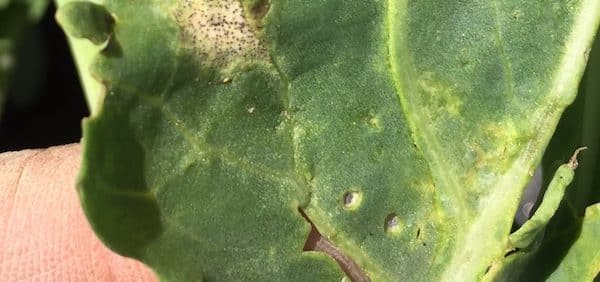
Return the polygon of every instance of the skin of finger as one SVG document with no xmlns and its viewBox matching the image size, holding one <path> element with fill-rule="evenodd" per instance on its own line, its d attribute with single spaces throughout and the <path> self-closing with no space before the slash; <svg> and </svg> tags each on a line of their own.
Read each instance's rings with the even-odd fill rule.
<svg viewBox="0 0 600 282">
<path fill-rule="evenodd" d="M 158 281 L 152 271 L 137 261 L 119 256 L 105 247 L 93 233 L 80 207 L 75 187 L 75 180 L 79 167 L 81 150 L 79 143 L 40 150 L 28 150 L 0 154 L 0 277 L 5 281 Z"/>
</svg>

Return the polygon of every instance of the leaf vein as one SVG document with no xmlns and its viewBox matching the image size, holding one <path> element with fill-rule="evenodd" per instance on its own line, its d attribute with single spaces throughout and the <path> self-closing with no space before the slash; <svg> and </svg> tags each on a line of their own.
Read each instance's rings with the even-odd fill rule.
<svg viewBox="0 0 600 282">
<path fill-rule="evenodd" d="M 504 76 L 504 82 L 505 90 L 507 94 L 513 102 L 515 102 L 516 96 L 515 97 L 514 77 L 512 69 L 512 63 L 507 51 L 507 44 L 503 38 L 502 31 L 502 26 L 500 20 L 500 4 L 498 0 L 491 1 L 493 8 L 495 20 L 495 26 L 494 37 L 499 48 L 501 53 L 501 59 Z"/>
<path fill-rule="evenodd" d="M 283 173 L 275 171 L 269 168 L 264 167 L 256 163 L 247 161 L 232 154 L 222 147 L 216 147 L 201 140 L 187 127 L 185 122 L 179 118 L 171 111 L 167 107 L 162 100 L 150 99 L 143 95 L 137 95 L 142 98 L 140 100 L 161 111 L 166 121 L 173 126 L 173 127 L 192 148 L 197 155 L 206 154 L 216 157 L 226 163 L 243 171 L 275 181 L 288 184 L 294 183 L 293 178 Z"/>
<path fill-rule="evenodd" d="M 439 186 L 451 189 L 454 193 L 446 193 L 446 195 L 453 196 L 455 201 L 452 203 L 456 206 L 453 210 L 457 215 L 465 217 L 469 209 L 464 207 L 464 199 L 467 199 L 459 181 L 448 167 L 447 162 L 443 162 L 443 151 L 435 135 L 429 132 L 429 126 L 420 118 L 419 113 L 412 112 L 410 106 L 412 103 L 410 99 L 403 90 L 403 85 L 400 79 L 400 71 L 394 63 L 398 46 L 393 43 L 398 40 L 396 36 L 402 32 L 391 30 L 394 26 L 394 20 L 405 18 L 398 15 L 399 11 L 394 6 L 394 1 L 388 0 L 387 3 L 387 30 L 386 28 L 388 66 L 390 70 L 392 83 L 399 100 L 400 106 L 411 131 L 411 137 L 413 141 L 425 153 L 423 154 L 434 182 Z"/>
</svg>

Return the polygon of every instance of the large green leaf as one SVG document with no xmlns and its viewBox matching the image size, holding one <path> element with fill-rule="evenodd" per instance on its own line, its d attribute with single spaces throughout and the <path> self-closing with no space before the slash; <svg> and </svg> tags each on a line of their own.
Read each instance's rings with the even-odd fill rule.
<svg viewBox="0 0 600 282">
<path fill-rule="evenodd" d="M 581 232 L 577 239 L 567 253 L 562 262 L 549 278 L 549 281 L 592 281 L 598 274 L 600 270 L 600 249 L 598 246 L 598 234 L 600 234 L 600 204 L 596 204 L 586 208 L 585 216 L 583 220 Z"/>
<path fill-rule="evenodd" d="M 586 146 L 590 147 L 580 157 L 580 165 L 571 188 L 567 190 L 565 199 L 557 213 L 547 227 L 541 246 L 520 259 L 516 259 L 524 271 L 512 271 L 513 280 L 520 275 L 522 280 L 527 281 L 541 277 L 550 277 L 560 264 L 568 263 L 579 267 L 578 272 L 583 275 L 587 273 L 600 271 L 600 266 L 587 263 L 568 261 L 566 256 L 576 241 L 582 242 L 581 236 L 584 213 L 589 205 L 600 201 L 598 179 L 598 157 L 600 153 L 600 139 L 598 134 L 597 125 L 600 120 L 600 113 L 598 109 L 600 105 L 600 84 L 598 80 L 600 73 L 600 37 L 596 37 L 594 46 L 589 53 L 589 63 L 576 100 L 565 112 L 549 145 L 544 156 L 543 166 L 547 176 L 552 177 L 552 173 L 572 151 L 573 146 Z M 593 242 L 600 234 L 596 234 L 589 240 Z M 593 254 L 595 249 L 589 248 L 589 255 Z"/>
<path fill-rule="evenodd" d="M 589 49 L 600 18 L 600 0 L 556 1 L 291 1 L 130 1 L 106 0 L 105 10 L 90 7 L 90 2 L 74 2 L 60 15 L 68 34 L 110 34 L 91 71 L 107 91 L 101 109 L 84 123 L 84 157 L 79 188 L 84 208 L 96 232 L 114 251 L 143 260 L 165 280 L 338 280 L 343 276 L 332 259 L 321 253 L 302 251 L 311 226 L 302 218 L 301 209 L 324 237 L 364 270 L 371 280 L 461 280 L 490 279 L 516 264 L 501 263 L 508 248 L 511 225 L 523 188 L 538 162 L 564 108 L 573 101 Z M 77 11 L 92 11 L 114 17 L 114 26 L 75 24 L 86 20 Z"/>
</svg>

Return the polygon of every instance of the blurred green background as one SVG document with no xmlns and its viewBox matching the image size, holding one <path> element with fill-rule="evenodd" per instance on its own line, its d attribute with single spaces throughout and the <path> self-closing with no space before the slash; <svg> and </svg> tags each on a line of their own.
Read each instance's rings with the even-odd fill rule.
<svg viewBox="0 0 600 282">
<path fill-rule="evenodd" d="M 78 142 L 81 136 L 81 119 L 89 114 L 72 57 L 64 34 L 54 19 L 55 7 L 51 2 L 47 7 L 45 1 L 0 1 L 0 152 L 43 147 Z"/>
</svg>

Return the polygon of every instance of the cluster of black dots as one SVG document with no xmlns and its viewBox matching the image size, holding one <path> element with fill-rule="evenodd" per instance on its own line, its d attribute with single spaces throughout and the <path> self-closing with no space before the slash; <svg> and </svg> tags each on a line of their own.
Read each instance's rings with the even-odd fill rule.
<svg viewBox="0 0 600 282">
<path fill-rule="evenodd" d="M 255 28 L 249 24 L 244 15 L 244 12 L 239 0 L 184 0 L 182 4 L 175 14 L 176 21 L 181 26 L 183 31 L 184 41 L 188 42 L 196 53 L 201 57 L 210 60 L 215 64 L 223 66 L 238 58 L 251 59 L 265 58 L 266 52 L 256 34 Z"/>
</svg>

